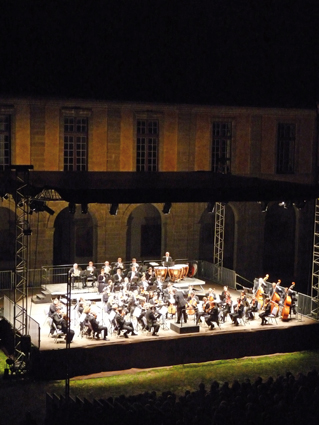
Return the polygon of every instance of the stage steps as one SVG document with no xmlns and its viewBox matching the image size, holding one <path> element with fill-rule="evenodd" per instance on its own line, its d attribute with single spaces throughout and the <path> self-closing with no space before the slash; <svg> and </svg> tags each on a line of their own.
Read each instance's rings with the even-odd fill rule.
<svg viewBox="0 0 319 425">
<path fill-rule="evenodd" d="M 41 287 L 41 291 L 42 292 L 38 293 L 32 297 L 32 302 L 36 304 L 49 303 L 50 303 L 52 299 L 52 295 L 50 291 L 48 290 L 43 286 Z"/>
</svg>

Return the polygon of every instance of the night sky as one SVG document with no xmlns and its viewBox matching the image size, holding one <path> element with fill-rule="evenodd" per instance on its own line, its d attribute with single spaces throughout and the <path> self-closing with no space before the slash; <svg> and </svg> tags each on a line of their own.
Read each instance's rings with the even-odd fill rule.
<svg viewBox="0 0 319 425">
<path fill-rule="evenodd" d="M 167 102 L 224 105 L 305 107 L 314 108 L 319 98 L 319 0 L 195 0 L 115 0 L 76 0 L 72 1 L 0 0 L 0 94 L 66 96 L 109 100 Z"/>
</svg>

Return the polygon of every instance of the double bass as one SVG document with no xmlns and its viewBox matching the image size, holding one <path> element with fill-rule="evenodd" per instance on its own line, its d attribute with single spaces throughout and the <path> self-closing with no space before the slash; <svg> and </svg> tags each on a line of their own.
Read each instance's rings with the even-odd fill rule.
<svg viewBox="0 0 319 425">
<path fill-rule="evenodd" d="M 278 282 L 277 284 L 273 284 L 273 294 L 271 300 L 271 314 L 273 314 L 273 311 L 275 307 L 279 307 L 280 296 L 276 291 L 276 287 L 278 286 Z"/>
<path fill-rule="evenodd" d="M 288 319 L 290 312 L 291 303 L 292 303 L 291 297 L 292 296 L 288 295 L 288 288 L 286 288 L 286 296 L 284 302 L 284 304 L 282 309 L 281 316 L 282 320 L 288 320 Z"/>
</svg>

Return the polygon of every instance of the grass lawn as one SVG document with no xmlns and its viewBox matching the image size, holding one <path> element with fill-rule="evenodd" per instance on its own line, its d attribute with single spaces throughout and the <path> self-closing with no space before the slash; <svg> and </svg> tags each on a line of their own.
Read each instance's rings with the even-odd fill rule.
<svg viewBox="0 0 319 425">
<path fill-rule="evenodd" d="M 226 381 L 231 382 L 235 379 L 242 381 L 247 378 L 253 381 L 259 376 L 266 380 L 269 376 L 276 378 L 279 374 L 284 374 L 288 371 L 296 376 L 299 372 L 306 373 L 314 369 L 319 370 L 319 351 L 304 351 L 293 353 L 218 361 L 196 364 L 180 365 L 171 367 L 145 370 L 130 371 L 73 378 L 70 382 L 70 395 L 74 396 L 85 397 L 89 399 L 115 397 L 121 394 L 138 394 L 147 391 L 155 391 L 159 394 L 164 391 L 170 390 L 178 395 L 182 394 L 187 390 L 193 391 L 198 389 L 198 385 L 202 382 L 209 386 L 212 381 L 216 380 L 222 383 Z M 33 414 L 39 425 L 43 424 L 43 420 L 45 416 L 45 392 L 60 394 L 65 394 L 65 381 L 42 381 L 3 379 L 3 372 L 6 366 L 6 356 L 0 351 L 0 404 L 1 408 L 0 425 L 18 424 L 28 410 Z"/>
</svg>

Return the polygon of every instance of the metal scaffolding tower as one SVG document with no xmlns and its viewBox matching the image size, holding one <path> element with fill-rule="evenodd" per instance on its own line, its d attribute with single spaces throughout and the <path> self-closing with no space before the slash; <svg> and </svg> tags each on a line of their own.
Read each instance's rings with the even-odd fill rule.
<svg viewBox="0 0 319 425">
<path fill-rule="evenodd" d="M 214 269 L 214 273 L 213 277 L 215 282 L 221 282 L 222 278 L 222 272 L 224 253 L 224 243 L 225 221 L 225 205 L 220 202 L 216 202 L 215 207 L 215 220 L 214 243 L 214 254 L 213 261 L 215 266 Z"/>
<path fill-rule="evenodd" d="M 314 234 L 313 256 L 312 275 L 311 297 L 312 299 L 311 313 L 314 318 L 318 320 L 319 316 L 319 199 L 316 199 L 315 206 Z"/>
<path fill-rule="evenodd" d="M 15 196 L 16 237 L 15 258 L 14 300 L 14 315 L 13 319 L 14 337 L 14 347 L 15 369 L 21 371 L 26 369 L 26 358 L 29 353 L 28 322 L 27 308 L 28 296 L 28 284 L 29 238 L 31 231 L 28 219 L 29 197 L 28 193 L 29 177 L 29 170 L 33 168 L 32 166 L 18 166 L 10 167 L 16 171 L 16 182 L 17 184 Z"/>
</svg>

